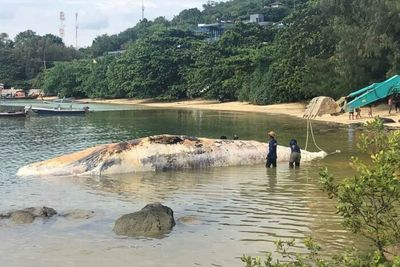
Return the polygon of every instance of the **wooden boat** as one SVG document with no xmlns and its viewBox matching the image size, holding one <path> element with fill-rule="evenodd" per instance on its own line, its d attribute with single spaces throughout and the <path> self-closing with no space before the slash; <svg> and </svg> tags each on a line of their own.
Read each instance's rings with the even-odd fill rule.
<svg viewBox="0 0 400 267">
<path fill-rule="evenodd" d="M 2 97 L 2 99 L 11 100 L 31 100 L 36 99 L 39 97 L 36 95 L 34 96 L 8 96 Z"/>
<path fill-rule="evenodd" d="M 66 97 L 62 98 L 55 99 L 51 102 L 58 103 L 71 103 L 75 102 L 75 98 L 64 98 Z"/>
<path fill-rule="evenodd" d="M 9 111 L 7 112 L 0 112 L 0 117 L 26 117 L 27 115 L 27 113 L 23 111 Z"/>
<path fill-rule="evenodd" d="M 89 108 L 87 107 L 82 108 L 84 109 L 64 109 L 60 107 L 52 108 L 37 108 L 33 107 L 29 109 L 31 110 L 38 115 L 53 115 L 64 116 L 81 115 L 85 115 L 87 112 L 88 114 Z"/>
</svg>

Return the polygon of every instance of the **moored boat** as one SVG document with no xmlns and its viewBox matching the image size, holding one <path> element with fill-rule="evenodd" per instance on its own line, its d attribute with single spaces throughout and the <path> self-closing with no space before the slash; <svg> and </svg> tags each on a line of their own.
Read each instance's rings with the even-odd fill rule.
<svg viewBox="0 0 400 267">
<path fill-rule="evenodd" d="M 64 109 L 59 106 L 60 107 L 52 108 L 45 108 L 33 107 L 29 109 L 33 111 L 33 112 L 39 115 L 61 115 L 63 116 L 68 115 L 72 116 L 73 115 L 84 115 L 89 112 L 89 107 L 85 107 L 82 109 Z"/>
<path fill-rule="evenodd" d="M 27 113 L 23 111 L 9 111 L 5 112 L 0 112 L 0 117 L 26 117 Z"/>
</svg>

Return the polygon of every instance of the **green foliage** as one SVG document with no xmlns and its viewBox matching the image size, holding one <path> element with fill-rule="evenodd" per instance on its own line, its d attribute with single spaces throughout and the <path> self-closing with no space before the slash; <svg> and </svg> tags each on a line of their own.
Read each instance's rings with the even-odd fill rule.
<svg viewBox="0 0 400 267">
<path fill-rule="evenodd" d="M 299 7 L 297 11 L 293 13 L 284 20 L 285 27 L 278 33 L 269 51 L 265 51 L 269 55 L 260 55 L 259 65 L 254 74 L 252 89 L 250 100 L 256 103 L 269 103 L 299 101 L 321 95 L 326 95 L 336 98 L 371 83 L 383 80 L 399 71 L 399 39 L 400 29 L 395 17 L 400 13 L 400 4 L 397 0 L 371 1 L 354 0 L 348 1 L 320 0 L 318 1 L 310 1 L 306 4 Z"/>
<path fill-rule="evenodd" d="M 31 31 L 20 33 L 12 42 L 5 33 L 0 35 L 0 81 L 9 85 L 41 84 L 45 80 L 52 80 L 48 75 L 56 75 L 58 71 L 50 72 L 44 70 L 63 63 L 84 57 L 88 60 L 76 61 L 85 69 L 89 69 L 78 84 L 67 81 L 61 83 L 72 86 L 79 85 L 79 88 L 68 89 L 69 93 L 94 97 L 152 97 L 165 100 L 192 97 L 200 97 L 225 100 L 237 100 L 260 104 L 301 101 L 322 95 L 337 98 L 373 82 L 379 82 L 400 71 L 400 25 L 397 21 L 400 10 L 399 0 L 338 0 L 281 0 L 279 8 L 273 7 L 274 0 L 233 0 L 219 2 L 209 1 L 201 10 L 194 8 L 184 10 L 170 21 L 161 16 L 152 21 L 145 19 L 129 29 L 114 35 L 101 35 L 94 40 L 91 47 L 78 51 L 65 47 L 60 38 L 52 35 L 39 36 Z M 197 24 L 221 22 L 231 22 L 220 39 L 209 44 L 203 35 L 196 32 Z M 252 13 L 262 13 L 268 22 L 279 22 L 274 26 L 261 26 L 246 22 Z M 107 56 L 109 51 L 126 50 L 125 54 L 112 58 Z M 95 59 L 98 63 L 94 65 L 88 58 Z"/>
<path fill-rule="evenodd" d="M 130 46 L 127 52 L 112 65 L 108 74 L 111 90 L 116 91 L 121 87 L 124 94 L 130 97 L 139 97 L 141 98 L 162 96 L 160 97 L 175 99 L 186 97 L 186 92 L 183 86 L 184 82 L 184 75 L 186 68 L 190 67 L 194 62 L 191 51 L 196 50 L 200 44 L 198 38 L 191 33 L 179 30 L 171 29 L 157 32 L 147 38 L 137 41 Z"/>
<path fill-rule="evenodd" d="M 357 250 L 353 249 L 349 249 L 338 255 L 331 257 L 321 255 L 322 250 L 320 246 L 314 242 L 311 238 L 307 238 L 304 242 L 304 244 L 308 252 L 303 254 L 291 252 L 296 245 L 294 240 L 285 242 L 280 240 L 276 242 L 276 252 L 281 256 L 282 260 L 274 260 L 271 253 L 267 253 L 264 259 L 244 255 L 240 258 L 246 267 L 400 267 L 400 257 L 395 257 L 390 261 L 386 260 L 378 251 L 372 254 L 361 256 Z"/>
<path fill-rule="evenodd" d="M 8 86 L 26 86 L 30 87 L 33 79 L 42 71 L 55 65 L 55 62 L 64 61 L 69 61 L 80 56 L 73 48 L 67 48 L 59 37 L 49 34 L 42 36 L 37 35 L 35 32 L 29 30 L 18 34 L 13 41 L 9 39 L 7 34 L 0 34 L 0 82 L 4 83 Z"/>
<path fill-rule="evenodd" d="M 227 31 L 218 42 L 210 44 L 204 43 L 195 54 L 195 62 L 193 68 L 190 68 L 187 77 L 188 96 L 193 97 L 198 97 L 226 99 L 236 99 L 247 100 L 250 84 L 251 76 L 255 69 L 255 65 L 257 51 L 261 49 L 265 43 L 271 42 L 275 34 L 274 30 L 262 27 L 255 24 L 247 24 L 239 23 Z"/>
<path fill-rule="evenodd" d="M 361 0 L 343 1 L 321 0 L 321 7 L 327 13 L 336 15 L 333 27 L 338 37 L 335 55 L 335 63 L 336 69 L 342 78 L 344 86 L 348 88 L 358 88 L 366 84 L 381 80 L 386 77 L 395 74 L 399 72 L 399 38 L 400 28 L 397 22 L 400 9 L 400 3 L 396 0 L 368 1 Z"/>
<path fill-rule="evenodd" d="M 267 104 L 279 102 L 289 102 L 307 99 L 329 92 L 329 95 L 334 97 L 338 96 L 332 94 L 331 85 L 335 80 L 335 77 L 329 77 L 330 84 L 325 85 L 326 80 L 322 77 L 326 75 L 332 76 L 330 59 L 333 55 L 335 48 L 335 37 L 332 33 L 331 25 L 334 17 L 326 16 L 322 12 L 318 5 L 311 3 L 307 5 L 303 6 L 285 20 L 286 27 L 279 32 L 270 49 L 263 50 L 264 54 L 260 54 L 258 68 L 255 73 L 253 85 L 253 93 L 257 96 L 253 102 Z"/>
<path fill-rule="evenodd" d="M 337 211 L 343 218 L 343 225 L 354 233 L 361 235 L 371 240 L 375 246 L 376 251 L 372 254 L 364 255 L 354 249 L 348 250 L 337 255 L 321 256 L 321 247 L 316 244 L 309 238 L 305 240 L 304 244 L 307 249 L 307 253 L 294 253 L 290 250 L 295 246 L 294 241 L 285 242 L 277 241 L 277 252 L 283 260 L 274 260 L 271 253 L 267 253 L 265 260 L 244 255 L 241 259 L 247 267 L 361 267 L 400 267 L 400 256 L 395 253 L 390 255 L 390 245 L 397 246 L 400 242 L 400 226 L 398 220 L 400 213 L 400 131 L 388 131 L 384 129 L 383 123 L 379 118 L 367 123 L 365 132 L 360 137 L 358 148 L 370 157 L 367 162 L 355 157 L 350 162 L 356 172 L 354 176 L 335 183 L 334 179 L 325 168 L 321 173 L 321 182 L 329 197 L 337 200 Z"/>
<path fill-rule="evenodd" d="M 241 0 L 234 0 L 230 1 L 219 2 L 215 1 L 209 1 L 207 4 L 203 5 L 203 9 L 202 13 L 203 17 L 203 21 L 207 23 L 213 23 L 221 20 L 226 21 L 241 21 L 248 20 L 248 16 L 251 14 L 260 13 L 264 14 L 268 21 L 281 21 L 284 17 L 288 15 L 294 7 L 293 4 L 295 3 L 291 0 L 283 0 L 279 1 L 271 0 L 249 0 L 245 1 Z M 279 2 L 284 5 L 280 8 L 267 8 L 271 3 Z M 296 0 L 297 5 L 300 5 L 308 1 L 304 0 Z"/>
<path fill-rule="evenodd" d="M 141 21 L 135 26 L 124 31 L 118 34 L 112 35 L 110 36 L 106 34 L 96 37 L 93 42 L 88 52 L 95 57 L 102 56 L 111 51 L 124 50 L 128 48 L 129 44 L 133 43 L 137 40 L 143 39 L 152 34 L 158 31 L 164 30 L 168 28 L 171 23 L 163 17 L 159 17 L 151 21 L 145 19 Z"/>
<path fill-rule="evenodd" d="M 371 240 L 383 256 L 385 246 L 393 244 L 399 244 L 400 240 L 400 227 L 398 219 L 400 215 L 400 175 L 399 171 L 400 167 L 400 131 L 394 131 L 388 132 L 383 129 L 382 121 L 378 120 L 368 123 L 366 132 L 360 136 L 359 149 L 363 152 L 367 153 L 370 157 L 370 161 L 364 161 L 358 158 L 352 158 L 351 163 L 357 174 L 352 177 L 347 178 L 336 184 L 332 176 L 325 169 L 321 174 L 321 181 L 325 190 L 331 198 L 335 198 L 338 202 L 337 211 L 344 219 L 343 223 L 346 228 Z"/>
<path fill-rule="evenodd" d="M 75 96 L 82 97 L 86 96 L 83 86 L 83 81 L 85 77 L 86 77 L 90 70 L 88 65 L 78 61 L 73 61 L 66 63 L 60 63 L 56 64 L 53 68 L 46 70 L 44 77 L 42 80 L 42 86 L 46 94 L 51 95 L 57 95 L 61 97 L 68 97 Z"/>
<path fill-rule="evenodd" d="M 172 19 L 171 24 L 175 27 L 179 27 L 179 28 L 188 30 L 191 29 L 195 29 L 198 24 L 204 23 L 203 16 L 202 12 L 198 9 L 196 8 L 192 8 L 190 9 L 186 9 L 182 11 L 176 16 Z"/>
</svg>

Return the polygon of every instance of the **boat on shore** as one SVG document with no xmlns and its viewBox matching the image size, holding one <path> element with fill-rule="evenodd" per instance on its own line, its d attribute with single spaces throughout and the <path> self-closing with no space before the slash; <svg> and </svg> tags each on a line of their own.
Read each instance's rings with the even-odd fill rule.
<svg viewBox="0 0 400 267">
<path fill-rule="evenodd" d="M 33 100 L 38 98 L 38 96 L 4 96 L 6 97 L 2 97 L 2 99 L 9 100 Z"/>
<path fill-rule="evenodd" d="M 69 108 L 71 109 L 65 109 L 58 106 L 59 107 L 51 108 L 47 108 L 31 107 L 28 109 L 35 113 L 39 115 L 48 116 L 54 115 L 63 116 L 84 115 L 89 112 L 89 107 L 84 107 L 81 109 L 75 109 Z"/>
<path fill-rule="evenodd" d="M 76 99 L 74 98 L 67 98 L 63 97 L 65 98 L 58 98 L 51 101 L 54 103 L 72 103 L 76 101 Z"/>
</svg>

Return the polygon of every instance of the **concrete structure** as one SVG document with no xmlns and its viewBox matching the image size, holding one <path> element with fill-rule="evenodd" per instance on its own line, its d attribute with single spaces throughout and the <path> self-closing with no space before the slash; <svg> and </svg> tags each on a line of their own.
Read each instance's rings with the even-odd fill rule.
<svg viewBox="0 0 400 267">
<path fill-rule="evenodd" d="M 274 2 L 264 7 L 266 9 L 273 9 L 284 8 L 285 6 L 284 4 L 278 1 L 277 1 L 275 2 Z"/>
<path fill-rule="evenodd" d="M 263 14 L 253 14 L 251 15 L 250 16 L 250 23 L 260 23 L 265 21 L 264 16 Z"/>
<path fill-rule="evenodd" d="M 217 22 L 219 23 L 207 24 L 198 24 L 197 34 L 198 33 L 203 33 L 208 35 L 208 40 L 211 41 L 216 41 L 222 36 L 226 29 L 231 28 L 233 25 L 233 23 L 229 22 Z"/>
<path fill-rule="evenodd" d="M 260 25 L 261 26 L 274 26 L 274 23 L 269 21 L 265 21 L 265 19 L 264 14 L 253 14 L 251 15 L 250 16 L 250 20 L 246 22 L 249 23 L 255 23 Z"/>
<path fill-rule="evenodd" d="M 2 83 L 0 83 L 0 90 L 3 90 L 4 88 L 4 84 Z"/>
<path fill-rule="evenodd" d="M 111 55 L 116 56 L 123 54 L 127 51 L 125 50 L 117 50 L 115 51 L 109 51 L 108 50 L 107 55 Z"/>
</svg>

